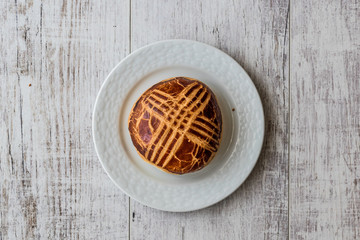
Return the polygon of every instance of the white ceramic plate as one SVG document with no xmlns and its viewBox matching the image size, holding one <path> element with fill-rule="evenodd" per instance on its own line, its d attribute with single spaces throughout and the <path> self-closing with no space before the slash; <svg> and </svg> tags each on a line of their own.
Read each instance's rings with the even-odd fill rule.
<svg viewBox="0 0 360 240">
<path fill-rule="evenodd" d="M 144 47 L 132 53 L 117 65 L 111 72 L 102 86 L 96 100 L 93 116 L 93 134 L 96 150 L 101 163 L 108 175 L 118 187 L 128 195 L 139 202 L 150 207 L 167 211 L 180 212 L 196 210 L 212 205 L 228 196 L 240 186 L 250 173 L 254 166 L 261 150 L 264 134 L 264 118 L 262 104 L 256 89 L 250 78 L 239 64 L 226 54 L 218 49 L 202 43 L 186 40 L 169 40 L 155 43 Z M 174 175 L 166 173 L 147 163 L 140 158 L 132 144 L 127 124 L 130 111 L 133 105 L 144 91 L 161 80 L 177 76 L 184 76 L 198 79 L 208 85 L 216 95 L 222 112 L 223 120 L 223 138 L 218 152 L 210 164 L 198 172 L 182 175 Z"/>
</svg>

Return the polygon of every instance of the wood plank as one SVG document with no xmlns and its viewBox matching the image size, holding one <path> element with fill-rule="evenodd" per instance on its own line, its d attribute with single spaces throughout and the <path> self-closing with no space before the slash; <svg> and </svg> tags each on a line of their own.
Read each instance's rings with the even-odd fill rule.
<svg viewBox="0 0 360 240">
<path fill-rule="evenodd" d="M 0 150 L 1 157 L 0 168 L 1 175 L 0 186 L 0 239 L 101 239 L 105 237 L 113 239 L 128 239 L 128 198 L 117 189 L 104 172 L 96 156 L 92 142 L 91 123 L 92 111 L 96 95 L 105 77 L 115 64 L 129 53 L 128 33 L 129 29 L 129 5 L 127 0 L 102 2 L 102 1 L 19 1 L 0 1 L 0 76 L 1 80 L 0 103 Z"/>
<path fill-rule="evenodd" d="M 292 1 L 291 7 L 291 103 L 290 201 L 290 239 L 360 239 L 360 110 L 360 30 L 359 26 L 360 12 L 359 1 L 354 0 L 346 1 Z"/>
<path fill-rule="evenodd" d="M 263 150 L 259 161 L 251 175 L 241 187 L 227 199 L 207 209 L 188 213 L 173 213 L 163 212 L 149 208 L 131 200 L 131 210 L 130 233 L 131 239 L 271 239 L 275 238 L 284 239 L 288 237 L 288 129 L 289 106 L 288 83 L 288 1 L 283 0 L 273 1 L 221 1 L 204 1 L 196 0 L 174 1 L 156 0 L 151 2 L 137 1 L 132 1 L 131 24 L 131 44 L 133 50 L 158 40 L 177 38 L 193 39 L 210 44 L 219 48 L 231 55 L 241 64 L 250 75 L 259 90 L 264 106 L 267 131 Z"/>
</svg>

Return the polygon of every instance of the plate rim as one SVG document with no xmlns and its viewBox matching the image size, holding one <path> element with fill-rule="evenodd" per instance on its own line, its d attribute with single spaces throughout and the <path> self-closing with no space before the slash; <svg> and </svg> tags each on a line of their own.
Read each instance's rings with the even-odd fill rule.
<svg viewBox="0 0 360 240">
<path fill-rule="evenodd" d="M 163 211 L 172 212 L 189 212 L 207 208 L 220 202 L 235 192 L 246 180 L 252 172 L 257 163 L 264 146 L 265 130 L 266 127 L 265 122 L 265 117 L 263 105 L 259 92 L 255 85 L 253 81 L 243 67 L 233 58 L 228 54 L 221 50 L 211 45 L 201 42 L 193 40 L 183 39 L 167 39 L 165 40 L 157 41 L 146 45 L 139 48 L 130 53 L 115 65 L 106 77 L 100 88 L 97 93 L 93 108 L 92 119 L 92 137 L 95 150 L 98 159 L 102 167 L 107 175 L 116 186 L 124 193 L 129 197 L 140 203 L 145 206 Z M 130 193 L 120 186 L 112 177 L 100 156 L 95 137 L 95 119 L 96 111 L 98 103 L 101 93 L 112 75 L 116 71 L 118 67 L 138 53 L 146 49 L 155 45 L 159 45 L 170 42 L 181 43 L 197 44 L 201 44 L 213 51 L 220 53 L 221 57 L 227 58 L 234 63 L 241 69 L 248 79 L 251 86 L 255 91 L 260 104 L 261 110 L 260 112 L 262 121 L 261 142 L 259 150 L 254 155 L 256 156 L 255 160 L 249 163 L 248 173 L 244 174 L 245 178 L 233 189 L 212 202 L 199 207 L 190 207 L 185 209 L 177 210 L 171 210 L 157 206 L 151 206 L 150 204 L 146 203 L 139 198 Z"/>
</svg>

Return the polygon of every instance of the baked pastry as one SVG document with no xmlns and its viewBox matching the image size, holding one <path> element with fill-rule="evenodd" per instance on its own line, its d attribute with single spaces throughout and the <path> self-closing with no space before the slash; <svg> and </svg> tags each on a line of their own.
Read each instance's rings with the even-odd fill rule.
<svg viewBox="0 0 360 240">
<path fill-rule="evenodd" d="M 204 167 L 212 160 L 218 149 L 221 140 L 222 126 L 222 117 L 220 109 L 215 96 L 208 86 L 195 79 L 184 77 L 175 77 L 159 82 L 143 93 L 134 105 L 130 113 L 128 125 L 129 130 L 132 141 L 139 155 L 146 161 L 169 173 L 178 174 L 183 174 L 196 171 Z"/>
</svg>

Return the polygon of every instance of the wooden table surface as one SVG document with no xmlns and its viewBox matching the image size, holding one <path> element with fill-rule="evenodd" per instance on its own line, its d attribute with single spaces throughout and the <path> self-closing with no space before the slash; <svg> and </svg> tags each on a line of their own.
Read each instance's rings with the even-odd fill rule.
<svg viewBox="0 0 360 240">
<path fill-rule="evenodd" d="M 207 239 L 360 239 L 360 10 L 360 2 L 356 0 L 312 0 L 308 1 L 282 0 L 207 1 L 195 0 L 161 0 L 143 1 L 137 0 L 79 1 L 1 0 L 0 5 L 0 155 L 0 239 Z M 92 140 L 91 126 L 92 112 L 96 96 L 106 76 L 117 63 L 132 51 L 155 41 L 175 38 L 192 39 L 218 47 L 239 62 L 250 75 L 260 94 L 266 115 L 266 134 L 262 153 L 254 170 L 242 186 L 228 198 L 209 208 L 189 213 L 172 213 L 155 210 L 137 203 L 122 193 L 106 175 L 97 158 Z"/>
</svg>

